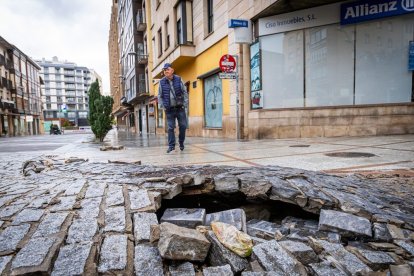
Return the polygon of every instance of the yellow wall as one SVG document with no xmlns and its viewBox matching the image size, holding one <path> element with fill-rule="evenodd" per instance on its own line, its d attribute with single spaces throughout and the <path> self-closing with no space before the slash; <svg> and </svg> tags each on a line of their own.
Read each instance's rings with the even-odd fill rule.
<svg viewBox="0 0 414 276">
<path fill-rule="evenodd" d="M 181 76 L 184 82 L 190 81 L 189 101 L 190 103 L 189 112 L 189 116 L 203 116 L 204 112 L 204 104 L 203 81 L 197 79 L 197 76 L 201 75 L 218 67 L 221 56 L 228 54 L 228 39 L 226 37 L 208 49 L 191 61 L 182 66 L 174 68 L 176 74 Z M 222 80 L 223 102 L 223 115 L 229 115 L 230 111 L 230 105 L 229 80 Z M 193 89 L 193 82 L 197 81 L 197 87 Z"/>
</svg>

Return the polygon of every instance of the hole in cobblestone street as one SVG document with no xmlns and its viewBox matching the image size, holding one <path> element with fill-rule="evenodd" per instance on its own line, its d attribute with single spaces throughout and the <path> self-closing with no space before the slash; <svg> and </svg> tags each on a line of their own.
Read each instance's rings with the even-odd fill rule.
<svg viewBox="0 0 414 276">
<path fill-rule="evenodd" d="M 336 152 L 332 153 L 329 153 L 325 154 L 326 156 L 333 157 L 350 158 L 355 158 L 368 157 L 372 157 L 376 156 L 375 154 L 362 152 Z"/>
<path fill-rule="evenodd" d="M 305 211 L 300 207 L 296 205 L 282 202 L 269 200 L 260 202 L 252 202 L 246 199 L 245 195 L 237 193 L 225 196 L 218 194 L 186 195 L 177 196 L 172 199 L 163 199 L 162 201 L 161 208 L 156 212 L 159 219 L 161 218 L 167 208 L 201 208 L 205 209 L 207 214 L 240 208 L 245 210 L 247 220 L 258 219 L 274 222 L 279 222 L 283 219 L 288 216 L 305 219 L 319 220 L 319 216 L 315 214 Z"/>
</svg>

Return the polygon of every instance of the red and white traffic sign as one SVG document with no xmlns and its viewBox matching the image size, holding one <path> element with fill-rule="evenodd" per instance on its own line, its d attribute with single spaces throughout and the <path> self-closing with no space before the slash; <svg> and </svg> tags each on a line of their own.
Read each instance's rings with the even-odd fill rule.
<svg viewBox="0 0 414 276">
<path fill-rule="evenodd" d="M 222 72 L 224 72 L 229 73 L 234 71 L 236 67 L 236 61 L 234 57 L 232 55 L 226 54 L 221 57 L 219 62 L 219 66 Z"/>
</svg>

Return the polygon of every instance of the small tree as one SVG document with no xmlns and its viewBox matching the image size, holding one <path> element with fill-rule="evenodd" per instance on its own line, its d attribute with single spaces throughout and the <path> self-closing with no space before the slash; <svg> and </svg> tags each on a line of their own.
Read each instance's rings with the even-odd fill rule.
<svg viewBox="0 0 414 276">
<path fill-rule="evenodd" d="M 101 96 L 99 88 L 99 84 L 96 80 L 91 86 L 89 90 L 89 121 L 92 130 L 97 140 L 98 138 L 101 143 L 106 135 L 112 127 L 112 123 L 113 117 L 111 113 L 112 110 L 113 100 L 110 96 Z"/>
</svg>

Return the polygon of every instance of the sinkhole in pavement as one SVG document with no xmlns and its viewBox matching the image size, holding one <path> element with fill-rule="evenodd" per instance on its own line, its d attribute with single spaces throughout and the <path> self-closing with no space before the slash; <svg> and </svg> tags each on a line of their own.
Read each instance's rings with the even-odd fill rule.
<svg viewBox="0 0 414 276">
<path fill-rule="evenodd" d="M 308 212 L 296 205 L 274 200 L 266 200 L 254 201 L 247 199 L 245 195 L 241 193 L 235 193 L 230 195 L 216 194 L 181 195 L 176 196 L 172 199 L 162 199 L 161 207 L 157 212 L 157 216 L 159 220 L 162 217 L 166 209 L 173 208 L 179 208 L 192 209 L 201 208 L 206 210 L 206 214 L 214 213 L 239 208 L 243 209 L 246 215 L 246 220 L 248 221 L 253 219 L 264 220 L 277 223 L 288 217 L 292 217 L 309 220 L 319 220 L 319 215 Z"/>
</svg>

